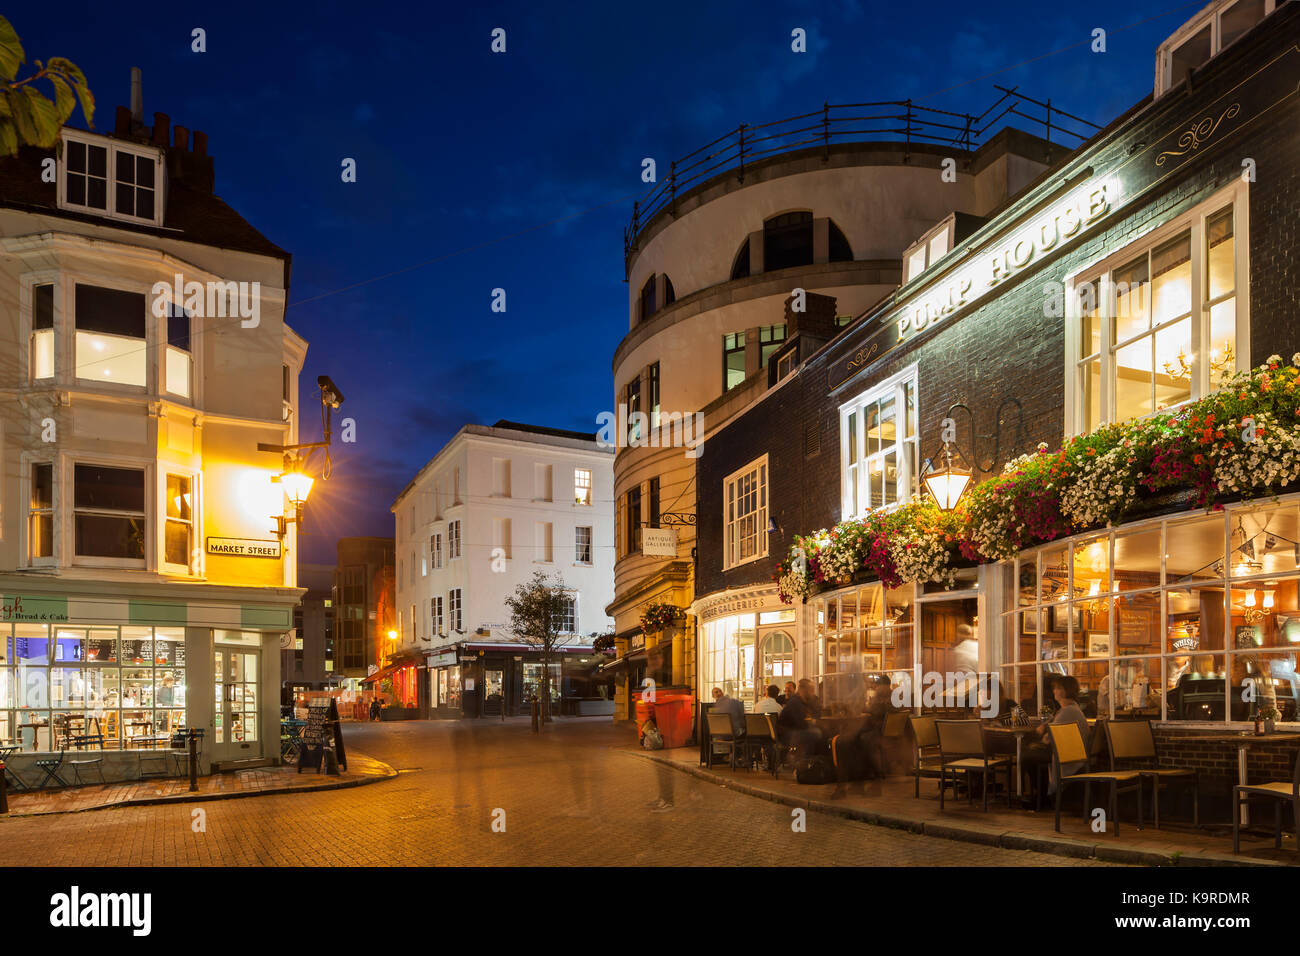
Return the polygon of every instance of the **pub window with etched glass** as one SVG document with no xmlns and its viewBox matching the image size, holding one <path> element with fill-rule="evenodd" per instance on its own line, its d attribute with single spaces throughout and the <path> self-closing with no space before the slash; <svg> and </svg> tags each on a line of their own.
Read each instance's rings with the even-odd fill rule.
<svg viewBox="0 0 1300 956">
<path fill-rule="evenodd" d="M 727 477 L 724 483 L 724 568 L 734 567 L 766 556 L 768 552 L 767 541 L 768 489 L 768 459 L 766 455 Z"/>
<path fill-rule="evenodd" d="M 1245 243 L 1238 241 L 1244 223 L 1245 190 L 1239 185 L 1074 279 L 1068 287 L 1072 414 L 1073 433 L 1089 433 L 1101 425 L 1139 418 L 1195 400 L 1221 387 L 1235 372 L 1248 366 L 1250 356 L 1244 355 L 1246 299 L 1236 294 L 1246 283 Z"/>
<path fill-rule="evenodd" d="M 849 519 L 877 509 L 897 506 L 909 500 L 915 492 L 918 469 L 917 408 L 917 367 L 912 367 L 842 405 L 840 411 L 842 468 L 842 518 Z"/>
</svg>

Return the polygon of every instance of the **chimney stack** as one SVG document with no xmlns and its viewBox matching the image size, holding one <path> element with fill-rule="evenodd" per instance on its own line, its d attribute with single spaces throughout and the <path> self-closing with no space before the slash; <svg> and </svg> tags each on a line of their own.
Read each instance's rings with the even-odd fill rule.
<svg viewBox="0 0 1300 956">
<path fill-rule="evenodd" d="M 140 68 L 134 66 L 131 70 L 131 118 L 135 124 L 143 126 L 142 77 L 142 73 Z"/>
<path fill-rule="evenodd" d="M 193 136 L 193 152 L 199 156 L 205 156 L 207 152 L 208 137 L 206 133 L 202 131 L 194 131 Z"/>
<path fill-rule="evenodd" d="M 167 114 L 156 112 L 154 116 L 155 123 L 153 128 L 152 139 L 153 144 L 162 147 L 167 147 L 169 136 L 170 119 Z"/>
<path fill-rule="evenodd" d="M 114 134 L 120 137 L 126 137 L 130 135 L 131 131 L 131 118 L 130 109 L 125 106 L 117 106 L 115 114 L 115 123 Z"/>
<path fill-rule="evenodd" d="M 175 148 L 184 151 L 189 151 L 189 129 L 178 124 L 174 128 L 173 134 L 174 138 L 173 144 Z"/>
</svg>

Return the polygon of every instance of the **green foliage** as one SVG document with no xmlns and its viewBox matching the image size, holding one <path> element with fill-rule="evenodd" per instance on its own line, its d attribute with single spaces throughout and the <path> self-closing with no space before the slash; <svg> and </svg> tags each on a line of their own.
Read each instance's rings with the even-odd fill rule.
<svg viewBox="0 0 1300 956">
<path fill-rule="evenodd" d="M 504 603 L 511 616 L 509 628 L 521 640 L 545 650 L 553 648 L 562 643 L 559 625 L 567 609 L 568 597 L 563 581 L 557 576 L 553 584 L 542 571 L 536 571 L 528 582 L 518 585 L 513 595 L 506 598 Z"/>
<path fill-rule="evenodd" d="M 62 57 L 53 57 L 46 62 L 34 61 L 37 72 L 23 79 L 17 79 L 18 68 L 25 62 L 25 53 L 18 37 L 8 20 L 0 15 L 0 156 L 15 155 L 22 144 L 51 149 L 58 141 L 60 129 L 72 114 L 79 99 L 88 126 L 93 127 L 94 100 L 83 72 L 71 61 Z M 53 102 L 32 85 L 40 80 L 48 81 L 54 92 Z"/>
</svg>

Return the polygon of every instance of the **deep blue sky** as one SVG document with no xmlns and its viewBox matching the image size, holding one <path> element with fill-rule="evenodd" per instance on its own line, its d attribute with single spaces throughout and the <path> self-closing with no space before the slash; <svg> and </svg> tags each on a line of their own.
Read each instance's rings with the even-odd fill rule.
<svg viewBox="0 0 1300 956">
<path fill-rule="evenodd" d="M 281 3 L 130 4 L 120 9 L 68 0 L 51 7 L 28 3 L 8 13 L 31 59 L 65 55 L 85 70 L 98 102 L 96 128 L 112 129 L 114 106 L 129 103 L 129 67 L 143 68 L 145 120 L 156 111 L 209 134 L 218 194 L 294 258 L 288 320 L 311 344 L 302 383 L 303 421 L 315 426 L 314 377 L 328 372 L 347 396 L 342 414 L 356 419 L 358 442 L 337 450 L 333 481 L 316 487 L 309 508 L 307 558 L 332 563 L 334 538 L 349 534 L 393 534 L 389 504 L 414 473 L 463 424 L 509 419 L 590 431 L 613 394 L 609 360 L 628 323 L 621 243 L 644 156 L 655 156 L 661 167 L 742 123 L 760 123 L 834 103 L 914 98 L 936 107 L 980 114 L 1001 82 L 1103 125 L 1150 91 L 1155 45 L 1203 5 L 1166 0 L 1023 3 L 722 2 L 389 4 L 377 2 Z M 335 290 L 620 199 L 628 200 L 345 292 Z M 1106 54 L 1094 54 L 1087 44 L 1095 27 L 1108 29 Z M 357 159 L 358 182 L 340 182 L 342 158 Z M 489 52 L 494 27 L 507 30 L 507 53 Z M 507 313 L 489 311 L 494 287 L 507 289 Z M 791 53 L 790 32 L 807 30 L 808 53 Z M 191 53 L 191 29 L 206 29 L 207 53 Z"/>
</svg>

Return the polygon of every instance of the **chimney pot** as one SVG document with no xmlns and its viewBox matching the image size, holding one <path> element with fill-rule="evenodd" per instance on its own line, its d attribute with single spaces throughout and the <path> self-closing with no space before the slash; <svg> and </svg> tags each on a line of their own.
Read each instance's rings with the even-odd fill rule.
<svg viewBox="0 0 1300 956">
<path fill-rule="evenodd" d="M 196 155 L 202 156 L 207 155 L 208 135 L 202 131 L 194 131 L 193 136 L 193 150 Z"/>
<path fill-rule="evenodd" d="M 142 70 L 137 67 L 131 67 L 131 104 L 130 108 L 131 116 L 135 123 L 143 124 L 142 91 Z"/>
<path fill-rule="evenodd" d="M 174 141 L 173 145 L 177 148 L 184 151 L 188 151 L 189 147 L 189 129 L 177 124 L 174 128 Z"/>
<path fill-rule="evenodd" d="M 168 144 L 170 121 L 168 114 L 157 112 L 154 115 L 154 123 L 152 141 L 157 146 L 164 147 Z"/>
<path fill-rule="evenodd" d="M 124 137 L 130 135 L 131 129 L 131 117 L 130 108 L 126 106 L 117 106 L 115 114 L 115 124 L 114 131 L 115 135 Z"/>
</svg>

